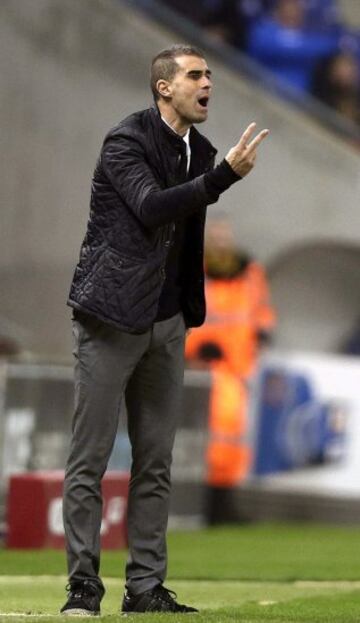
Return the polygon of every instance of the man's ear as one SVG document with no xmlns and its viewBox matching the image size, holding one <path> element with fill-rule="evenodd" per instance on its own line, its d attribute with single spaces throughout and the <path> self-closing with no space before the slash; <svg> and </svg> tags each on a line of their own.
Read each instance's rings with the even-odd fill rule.
<svg viewBox="0 0 360 623">
<path fill-rule="evenodd" d="M 165 98 L 169 98 L 172 94 L 171 90 L 171 86 L 169 82 L 163 79 L 161 79 L 157 81 L 156 86 L 157 91 L 159 95 Z"/>
</svg>

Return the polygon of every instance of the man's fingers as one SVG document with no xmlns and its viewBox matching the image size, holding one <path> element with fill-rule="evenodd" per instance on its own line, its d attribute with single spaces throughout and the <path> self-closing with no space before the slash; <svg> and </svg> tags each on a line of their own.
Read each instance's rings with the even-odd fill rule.
<svg viewBox="0 0 360 623">
<path fill-rule="evenodd" d="M 259 134 L 255 136 L 253 140 L 248 144 L 247 151 L 249 153 L 253 152 L 262 141 L 269 133 L 269 129 L 263 129 Z"/>
<path fill-rule="evenodd" d="M 252 122 L 246 129 L 242 135 L 238 143 L 239 148 L 240 147 L 244 147 L 246 146 L 248 141 L 256 126 L 256 122 Z"/>
<path fill-rule="evenodd" d="M 251 140 L 251 137 L 256 127 L 256 123 L 252 122 L 246 129 L 239 140 L 238 144 L 231 148 L 226 157 L 227 161 L 235 172 L 242 177 L 248 174 L 255 164 L 256 156 L 256 149 L 269 133 L 269 129 L 265 129 L 260 132 Z"/>
</svg>

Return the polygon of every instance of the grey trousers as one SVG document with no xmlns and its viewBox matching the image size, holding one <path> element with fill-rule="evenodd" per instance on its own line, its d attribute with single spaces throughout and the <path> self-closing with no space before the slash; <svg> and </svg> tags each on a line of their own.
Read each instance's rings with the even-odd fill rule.
<svg viewBox="0 0 360 623">
<path fill-rule="evenodd" d="M 129 559 L 126 568 L 126 585 L 135 595 L 150 589 L 165 579 L 167 563 L 166 538 L 170 488 L 170 468 L 175 434 L 179 416 L 184 372 L 184 350 L 185 324 L 181 313 L 167 320 L 155 323 L 145 334 L 135 335 L 119 331 L 91 317 L 73 322 L 75 369 L 75 408 L 71 446 L 65 474 L 64 493 L 64 521 L 70 583 L 87 580 L 96 586 L 103 595 L 104 587 L 99 575 L 100 559 L 100 529 L 102 514 L 101 480 L 107 466 L 117 432 L 121 400 L 125 398 L 128 415 L 128 431 L 132 449 L 132 462 L 128 506 Z"/>
</svg>

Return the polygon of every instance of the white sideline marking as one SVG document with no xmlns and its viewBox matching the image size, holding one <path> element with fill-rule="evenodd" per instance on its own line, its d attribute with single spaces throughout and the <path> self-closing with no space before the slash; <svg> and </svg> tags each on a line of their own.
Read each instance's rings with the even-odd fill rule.
<svg viewBox="0 0 360 623">
<path fill-rule="evenodd" d="M 50 582 L 59 581 L 59 583 L 64 583 L 64 588 L 68 581 L 67 576 L 63 575 L 0 575 L 0 584 L 13 583 L 13 584 L 24 583 L 32 583 L 33 581 L 40 582 Z M 124 582 L 123 578 L 106 577 L 102 579 L 107 583 L 105 584 L 120 584 Z"/>
<path fill-rule="evenodd" d="M 284 581 L 283 584 L 300 588 L 315 588 L 319 587 L 328 588 L 334 587 L 345 588 L 360 588 L 360 580 L 298 580 L 291 582 Z M 14 584 L 38 582 L 52 582 L 57 581 L 66 585 L 68 581 L 67 576 L 63 575 L 0 575 L 0 585 L 10 583 Z M 196 580 L 190 580 L 190 581 L 198 585 L 202 585 L 207 584 L 220 586 L 222 583 L 230 585 L 236 585 L 240 584 L 244 585 L 259 584 L 257 580 Z M 126 581 L 121 577 L 102 577 L 104 583 L 108 585 L 120 586 Z M 189 580 L 173 580 L 177 584 L 188 583 Z M 269 581 L 270 585 L 273 582 Z"/>
<path fill-rule="evenodd" d="M 6 613 L 0 612 L 0 617 L 27 617 L 34 617 L 38 618 L 43 617 L 47 617 L 56 616 L 54 615 L 41 613 L 18 613 L 14 612 L 10 613 Z"/>
<path fill-rule="evenodd" d="M 67 576 L 43 575 L 39 576 L 33 575 L 0 575 L 0 584 L 7 583 L 23 583 L 35 581 L 45 582 L 49 581 L 53 581 L 58 579 L 61 582 L 67 582 Z"/>
<path fill-rule="evenodd" d="M 360 580 L 298 580 L 293 583 L 295 587 L 302 588 L 308 588 L 306 587 L 315 588 L 329 588 L 333 587 L 344 588 L 351 587 L 356 588 L 360 588 Z"/>
</svg>

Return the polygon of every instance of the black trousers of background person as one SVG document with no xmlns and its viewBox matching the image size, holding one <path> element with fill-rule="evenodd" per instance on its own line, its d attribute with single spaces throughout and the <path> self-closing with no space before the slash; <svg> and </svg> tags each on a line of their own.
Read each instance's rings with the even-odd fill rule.
<svg viewBox="0 0 360 623">
<path fill-rule="evenodd" d="M 86 580 L 94 584 L 102 596 L 105 588 L 99 576 L 100 556 L 100 530 L 102 515 L 101 480 L 106 469 L 116 436 L 121 402 L 125 396 L 128 415 L 128 429 L 132 450 L 132 462 L 128 506 L 128 525 L 129 557 L 126 569 L 126 586 L 134 595 L 148 590 L 165 580 L 167 565 L 166 534 L 169 505 L 170 483 L 170 470 L 174 440 L 179 416 L 184 372 L 184 353 L 185 325 L 182 314 L 178 313 L 170 319 L 155 323 L 145 334 L 137 335 L 122 332 L 88 316 L 73 321 L 75 368 L 75 408 L 71 446 L 65 474 L 63 510 L 70 584 Z"/>
</svg>

